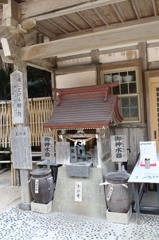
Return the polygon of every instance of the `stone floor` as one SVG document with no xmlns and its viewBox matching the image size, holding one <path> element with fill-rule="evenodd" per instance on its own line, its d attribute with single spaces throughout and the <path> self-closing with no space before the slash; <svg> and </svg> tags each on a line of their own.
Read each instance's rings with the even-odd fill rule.
<svg viewBox="0 0 159 240">
<path fill-rule="evenodd" d="M 48 214 L 42 214 L 29 211 L 23 211 L 19 209 L 20 197 L 20 187 L 12 187 L 10 180 L 10 173 L 8 170 L 7 172 L 3 170 L 4 171 L 0 171 L 0 236 L 0 240 L 50 240 L 54 239 L 57 240 L 82 240 L 86 239 L 109 240 L 159 240 L 159 216 L 141 214 L 141 224 L 137 225 L 135 221 L 135 214 L 133 214 L 129 224 L 122 224 L 110 223 L 105 220 L 96 219 L 75 215 L 52 212 Z M 152 200 L 152 194 L 151 197 Z"/>
<path fill-rule="evenodd" d="M 135 222 L 135 214 L 133 214 L 129 224 L 122 224 L 110 223 L 105 220 L 96 219 L 75 215 L 52 212 L 48 214 L 43 214 L 27 211 L 20 210 L 18 205 L 17 205 L 5 211 L 0 214 L 0 239 L 7 240 L 40 240 L 38 239 L 50 240 L 54 239 L 59 240 L 82 240 L 86 239 L 91 240 L 95 239 L 102 240 L 155 240 L 159 239 L 159 216 L 141 214 L 141 224 L 137 225 Z"/>
</svg>

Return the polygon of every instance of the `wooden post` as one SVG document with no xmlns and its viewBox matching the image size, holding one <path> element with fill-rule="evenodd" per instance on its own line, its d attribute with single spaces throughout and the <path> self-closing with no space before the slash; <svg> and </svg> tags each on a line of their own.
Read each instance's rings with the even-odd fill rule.
<svg viewBox="0 0 159 240">
<path fill-rule="evenodd" d="M 93 50 L 91 52 L 92 63 L 99 63 L 99 50 L 97 49 Z M 96 84 L 99 85 L 100 85 L 100 74 L 99 67 L 97 64 L 96 69 Z"/>
<path fill-rule="evenodd" d="M 21 201 L 20 208 L 24 210 L 29 210 L 31 209 L 31 205 L 30 204 L 32 200 L 32 197 L 30 188 L 30 184 L 28 183 L 30 176 L 30 174 L 28 170 L 22 170 L 21 168 L 20 172 L 21 186 L 22 192 L 21 197 L 22 195 Z M 28 100 L 27 83 L 27 76 L 26 63 L 18 60 L 14 62 L 14 70 L 18 70 L 22 72 L 23 74 L 23 89 L 24 93 L 23 97 L 24 105 L 24 122 L 23 126 L 29 126 L 29 117 Z"/>
<path fill-rule="evenodd" d="M 23 126 L 29 126 L 29 118 L 28 99 L 27 80 L 27 68 L 26 63 L 19 58 L 18 57 L 13 61 L 14 65 L 14 71 L 17 70 L 23 73 L 23 99 L 24 117 L 24 121 Z M 30 210 L 31 208 L 32 195 L 31 194 L 30 185 L 28 182 L 30 177 L 30 173 L 29 170 L 25 170 L 21 169 L 20 171 L 21 187 L 22 194 L 21 195 L 21 201 L 20 208 L 24 210 Z M 20 34 L 17 34 L 17 41 L 15 41 L 16 35 L 14 38 L 14 44 L 15 42 L 17 46 L 21 46 L 22 47 L 24 43 L 23 38 L 18 36 Z M 15 178 L 15 175 L 14 176 Z"/>
<path fill-rule="evenodd" d="M 142 82 L 140 82 L 140 86 L 142 90 L 143 88 L 143 96 L 141 96 L 141 106 L 144 106 L 144 108 L 142 112 L 142 122 L 146 121 L 147 120 L 146 107 L 146 98 L 145 81 L 145 71 L 147 70 L 148 62 L 147 57 L 148 59 L 147 54 L 147 43 L 145 42 L 139 42 L 139 59 L 143 60 L 142 61 Z"/>
</svg>

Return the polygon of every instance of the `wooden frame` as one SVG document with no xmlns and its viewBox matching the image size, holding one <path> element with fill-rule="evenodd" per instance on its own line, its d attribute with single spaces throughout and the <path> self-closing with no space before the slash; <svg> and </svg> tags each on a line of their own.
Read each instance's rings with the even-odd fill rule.
<svg viewBox="0 0 159 240">
<path fill-rule="evenodd" d="M 138 100 L 138 108 L 139 120 L 123 120 L 122 124 L 130 123 L 141 123 L 142 121 L 142 116 L 141 111 L 143 110 L 141 102 L 143 93 L 142 95 L 143 89 L 141 92 L 142 86 L 141 88 L 142 82 L 142 78 L 140 81 L 141 75 L 141 64 L 140 60 L 135 60 L 133 61 L 122 62 L 107 64 L 103 64 L 103 65 L 99 67 L 101 71 L 100 70 L 101 84 L 105 83 L 104 82 L 104 74 L 109 73 L 114 73 L 123 71 L 127 72 L 130 71 L 135 71 L 136 73 L 136 80 L 137 92 L 133 94 L 127 93 L 129 94 L 119 94 L 120 98 L 122 98 L 128 96 L 137 96 Z"/>
<path fill-rule="evenodd" d="M 149 79 L 152 78 L 159 77 L 159 70 L 155 70 L 151 71 L 146 71 L 145 74 L 145 79 L 146 95 L 146 99 L 147 115 L 147 122 L 148 136 L 148 140 L 151 140 L 151 123 L 152 125 L 151 121 L 150 106 L 150 93 L 149 84 L 150 86 Z"/>
</svg>

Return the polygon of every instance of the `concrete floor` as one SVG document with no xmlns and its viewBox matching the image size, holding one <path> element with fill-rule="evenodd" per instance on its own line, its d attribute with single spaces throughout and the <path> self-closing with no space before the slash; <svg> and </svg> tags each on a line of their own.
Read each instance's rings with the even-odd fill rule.
<svg viewBox="0 0 159 240">
<path fill-rule="evenodd" d="M 5 169 L 1 169 L 0 172 L 0 213 L 4 211 L 10 207 L 16 205 L 14 204 L 20 203 L 21 199 L 21 188 L 17 186 L 11 186 L 11 174 L 10 170 Z"/>
<path fill-rule="evenodd" d="M 159 216 L 151 215 L 141 214 L 141 221 L 140 226 L 136 224 L 136 217 L 135 212 L 131 218 L 129 224 L 120 224 L 108 222 L 104 219 L 97 219 L 76 215 L 69 214 L 67 213 L 63 214 L 63 213 L 52 212 L 48 214 L 43 214 L 30 211 L 23 211 L 19 209 L 20 197 L 20 187 L 10 187 L 10 172 L 5 172 L 0 175 L 0 205 L 1 209 L 0 218 L 0 240 L 38 240 L 42 239 L 47 240 L 82 240 L 86 239 L 90 240 L 94 239 L 105 240 L 159 240 Z"/>
</svg>

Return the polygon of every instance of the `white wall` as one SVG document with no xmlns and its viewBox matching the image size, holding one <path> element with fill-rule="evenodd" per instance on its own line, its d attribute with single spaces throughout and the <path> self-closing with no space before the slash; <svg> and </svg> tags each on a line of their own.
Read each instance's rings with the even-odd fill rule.
<svg viewBox="0 0 159 240">
<path fill-rule="evenodd" d="M 56 76 L 56 88 L 70 88 L 74 87 L 85 86 L 96 85 L 96 71 L 94 70 L 95 71 L 90 71 L 77 73 L 62 75 Z"/>
<path fill-rule="evenodd" d="M 150 62 L 159 61 L 159 47 L 152 47 L 154 48 L 149 48 L 147 49 L 148 55 L 148 62 Z"/>
</svg>

